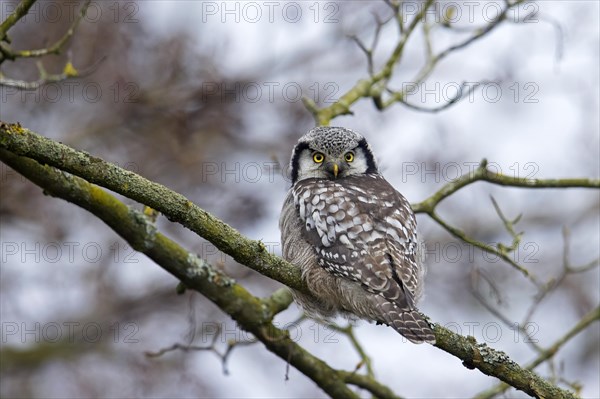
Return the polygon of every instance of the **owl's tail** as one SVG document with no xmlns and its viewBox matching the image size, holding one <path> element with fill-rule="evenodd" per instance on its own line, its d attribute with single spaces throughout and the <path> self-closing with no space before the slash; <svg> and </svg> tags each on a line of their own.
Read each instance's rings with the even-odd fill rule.
<svg viewBox="0 0 600 399">
<path fill-rule="evenodd" d="M 432 344 L 436 343 L 435 335 L 429 324 L 417 310 L 405 310 L 401 309 L 395 304 L 391 302 L 381 303 L 382 315 L 385 323 L 393 328 L 403 336 L 413 343 L 418 344 L 426 342 Z"/>
<path fill-rule="evenodd" d="M 393 320 L 391 326 L 402 335 L 412 342 L 418 344 L 425 342 L 432 344 L 435 344 L 436 340 L 434 333 L 427 322 L 418 311 L 412 310 L 413 311 L 404 312 L 400 314 L 398 319 Z"/>
</svg>

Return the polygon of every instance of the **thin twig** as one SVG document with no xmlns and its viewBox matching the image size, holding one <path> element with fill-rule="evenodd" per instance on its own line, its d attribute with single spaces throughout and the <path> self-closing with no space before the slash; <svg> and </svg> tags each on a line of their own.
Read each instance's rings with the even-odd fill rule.
<svg viewBox="0 0 600 399">
<path fill-rule="evenodd" d="M 9 42 L 7 39 L 7 33 L 9 29 L 13 26 L 22 18 L 27 14 L 29 10 L 37 0 L 22 0 L 17 6 L 12 14 L 7 17 L 0 25 L 0 41 L 4 41 Z M 1 64 L 1 58 L 0 61 Z"/>
<path fill-rule="evenodd" d="M 344 327 L 332 323 L 328 323 L 323 325 L 346 336 L 360 357 L 360 361 L 354 371 L 355 372 L 359 370 L 364 364 L 365 368 L 366 366 L 367 376 L 371 378 L 376 378 L 372 367 L 372 363 L 371 359 L 366 352 L 356 337 L 354 333 L 353 326 L 350 324 Z"/>
<path fill-rule="evenodd" d="M 26 91 L 35 90 L 47 84 L 56 83 L 63 81 L 67 79 L 76 77 L 81 78 L 88 76 L 95 72 L 106 57 L 102 57 L 92 65 L 82 70 L 75 69 L 71 62 L 67 63 L 60 74 L 48 74 L 40 62 L 37 63 L 39 74 L 38 80 L 34 81 L 17 80 L 6 78 L 0 71 L 0 86 L 17 88 L 17 89 Z"/>
<path fill-rule="evenodd" d="M 29 50 L 24 50 L 14 51 L 11 55 L 15 58 L 36 58 L 51 54 L 59 55 L 66 44 L 71 40 L 81 21 L 85 16 L 88 8 L 92 0 L 86 0 L 72 24 L 62 37 L 60 38 L 53 44 L 48 47 L 44 48 Z"/>
</svg>

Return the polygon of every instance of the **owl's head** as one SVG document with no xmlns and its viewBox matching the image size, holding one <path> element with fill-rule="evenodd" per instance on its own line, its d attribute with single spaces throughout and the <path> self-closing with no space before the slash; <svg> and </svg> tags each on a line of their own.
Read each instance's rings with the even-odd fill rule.
<svg viewBox="0 0 600 399">
<path fill-rule="evenodd" d="M 361 175 L 372 173 L 378 173 L 377 165 L 369 144 L 363 136 L 348 129 L 340 127 L 329 127 L 321 126 L 313 129 L 300 138 L 293 151 L 290 164 L 292 183 L 308 178 L 333 179 L 340 179 L 348 176 Z"/>
</svg>

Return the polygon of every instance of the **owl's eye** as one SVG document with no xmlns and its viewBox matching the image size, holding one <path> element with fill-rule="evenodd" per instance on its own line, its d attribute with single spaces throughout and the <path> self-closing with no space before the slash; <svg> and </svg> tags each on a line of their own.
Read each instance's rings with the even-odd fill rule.
<svg viewBox="0 0 600 399">
<path fill-rule="evenodd" d="M 317 152 L 313 154 L 313 159 L 315 163 L 322 163 L 324 160 L 324 155 L 321 153 Z"/>
<path fill-rule="evenodd" d="M 344 155 L 344 157 L 346 162 L 352 162 L 354 159 L 354 154 L 353 152 L 349 152 Z"/>
</svg>

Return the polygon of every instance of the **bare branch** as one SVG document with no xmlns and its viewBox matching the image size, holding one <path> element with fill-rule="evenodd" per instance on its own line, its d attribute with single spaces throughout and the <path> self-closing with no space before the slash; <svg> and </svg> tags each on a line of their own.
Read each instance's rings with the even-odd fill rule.
<svg viewBox="0 0 600 399">
<path fill-rule="evenodd" d="M 366 376 L 358 374 L 354 372 L 349 372 L 345 371 L 340 373 L 341 377 L 349 384 L 354 385 L 363 389 L 373 394 L 375 398 L 380 398 L 401 399 L 401 397 L 397 396 L 392 390 L 385 386 L 380 384 L 375 380 Z"/>
<path fill-rule="evenodd" d="M 367 376 L 371 378 L 375 378 L 374 372 L 372 368 L 372 362 L 370 358 L 360 343 L 357 339 L 354 333 L 352 324 L 348 324 L 347 326 L 343 327 L 332 323 L 324 324 L 324 325 L 346 336 L 362 360 L 358 364 L 353 372 L 356 372 L 364 365 L 367 371 Z"/>
<path fill-rule="evenodd" d="M 511 328 L 517 328 L 520 333 L 525 337 L 524 341 L 530 345 L 539 354 L 537 359 L 526 367 L 531 370 L 545 362 L 549 362 L 550 369 L 556 375 L 556 367 L 553 361 L 555 355 L 561 347 L 570 339 L 585 328 L 594 321 L 600 319 L 599 309 L 594 310 L 587 315 L 568 332 L 554 344 L 547 349 L 539 346 L 526 327 L 531 320 L 534 312 L 549 293 L 555 290 L 565 279 L 568 275 L 588 271 L 598 266 L 599 259 L 597 259 L 585 265 L 578 267 L 571 266 L 569 258 L 569 248 L 568 229 L 563 229 L 564 242 L 563 259 L 563 269 L 560 275 L 551 279 L 545 284 L 538 287 L 539 291 L 521 323 L 513 323 L 497 309 L 486 301 L 476 288 L 472 290 L 473 295 L 478 299 L 481 304 L 505 324 Z M 478 398 L 491 398 L 503 392 L 510 387 L 505 384 L 499 384 L 476 397 Z M 572 385 L 560 378 L 554 378 L 558 381 Z"/>
<path fill-rule="evenodd" d="M 435 211 L 427 212 L 427 213 L 431 218 L 452 235 L 459 239 L 484 251 L 497 256 L 515 268 L 536 285 L 539 285 L 534 275 L 527 269 L 523 266 L 517 263 L 514 259 L 509 256 L 509 252 L 505 248 L 500 246 L 496 248 L 490 245 L 469 236 L 461 230 L 452 226 L 440 218 Z"/>
<path fill-rule="evenodd" d="M 371 44 L 369 48 L 355 35 L 351 35 L 349 36 L 358 46 L 363 52 L 367 59 L 369 76 L 373 76 L 374 72 L 374 68 L 373 55 L 376 48 L 378 44 L 381 32 L 383 26 L 387 24 L 393 17 L 391 17 L 386 20 L 381 20 L 377 14 L 373 14 L 375 21 L 375 30 L 373 39 Z"/>
<path fill-rule="evenodd" d="M 515 224 L 517 224 L 521 218 L 523 214 L 519 214 L 515 219 L 511 220 L 507 219 L 501 210 L 496 200 L 491 196 L 490 197 L 493 205 L 497 214 L 504 224 L 505 228 L 512 238 L 512 242 L 510 246 L 507 246 L 501 243 L 498 244 L 498 248 L 502 251 L 510 252 L 514 252 L 518 247 L 521 241 L 521 238 L 524 232 L 517 233 L 514 229 Z"/>
<path fill-rule="evenodd" d="M 213 336 L 213 340 L 210 345 L 200 346 L 188 344 L 176 343 L 168 347 L 159 350 L 155 352 L 145 352 L 146 357 L 159 357 L 169 352 L 179 350 L 184 352 L 199 351 L 208 351 L 213 353 L 221 360 L 223 372 L 225 375 L 229 375 L 229 371 L 227 367 L 227 361 L 234 348 L 241 346 L 247 346 L 252 345 L 258 342 L 258 340 L 254 339 L 246 341 L 238 341 L 232 340 L 228 341 L 227 346 L 224 352 L 221 352 L 216 346 L 218 338 L 218 333 Z"/>
<path fill-rule="evenodd" d="M 500 320 L 503 324 L 511 329 L 517 329 L 520 334 L 522 334 L 525 338 L 524 342 L 532 346 L 534 350 L 538 352 L 542 351 L 542 348 L 538 345 L 536 340 L 532 337 L 529 331 L 526 327 L 527 323 L 514 323 L 497 308 L 488 302 L 487 300 L 479 290 L 475 284 L 478 282 L 477 276 L 472 280 L 471 293 L 478 301 L 484 307 L 492 314 Z M 490 279 L 484 278 L 484 279 L 493 289 L 497 296 L 499 292 Z M 479 276 L 483 276 L 483 274 L 479 274 Z"/>
<path fill-rule="evenodd" d="M 570 253 L 569 246 L 569 230 L 563 227 L 563 265 L 561 273 L 557 276 L 550 278 L 547 283 L 538 288 L 539 290 L 524 319 L 524 323 L 530 320 L 540 304 L 547 296 L 550 293 L 563 283 L 567 276 L 588 271 L 596 267 L 600 264 L 600 259 L 596 259 L 584 265 L 577 267 L 571 265 L 569 253 Z"/>
<path fill-rule="evenodd" d="M 65 34 L 49 47 L 31 50 L 21 50 L 15 51 L 7 46 L 1 46 L 0 51 L 4 56 L 0 60 L 0 64 L 6 59 L 14 60 L 18 58 L 38 58 L 50 54 L 60 54 L 63 48 L 70 40 L 80 23 L 81 19 L 83 19 L 92 0 L 87 0 L 82 6 L 79 13 Z M 2 29 L 0 26 L 0 39 L 2 35 Z"/>
<path fill-rule="evenodd" d="M 488 81 L 482 81 L 471 84 L 467 82 L 462 82 L 460 88 L 456 94 L 445 103 L 438 107 L 428 108 L 416 105 L 411 103 L 406 100 L 407 95 L 406 91 L 398 91 L 388 90 L 388 92 L 391 96 L 383 103 L 381 109 L 384 109 L 392 105 L 397 102 L 402 104 L 411 109 L 419 112 L 436 113 L 443 111 L 451 107 L 451 106 L 465 98 L 467 98 L 477 89 L 482 85 L 488 83 Z M 413 85 L 418 85 L 420 81 L 410 82 Z M 465 87 L 467 89 L 466 94 L 464 91 Z"/>
<path fill-rule="evenodd" d="M 78 15 L 64 35 L 53 44 L 45 48 L 30 50 L 20 50 L 16 51 L 11 48 L 7 41 L 1 40 L 6 35 L 6 31 L 20 18 L 24 16 L 29 8 L 35 1 L 28 1 L 24 0 L 19 5 L 13 14 L 6 19 L 0 27 L 0 65 L 8 59 L 13 60 L 21 58 L 39 58 L 51 54 L 57 55 L 61 53 L 74 34 L 80 23 L 84 17 L 92 0 L 86 0 L 79 11 Z M 39 74 L 38 80 L 33 81 L 19 80 L 6 77 L 0 70 L 0 86 L 16 88 L 22 90 L 34 90 L 46 84 L 59 82 L 70 78 L 86 76 L 94 72 L 103 61 L 105 57 L 102 57 L 99 61 L 82 71 L 78 71 L 69 60 L 65 65 L 62 72 L 58 74 L 48 74 L 40 60 L 37 63 Z M 6 24 L 6 28 L 2 27 Z"/>
<path fill-rule="evenodd" d="M 483 159 L 478 168 L 471 173 L 467 173 L 447 184 L 427 199 L 421 202 L 412 205 L 416 213 L 427 213 L 432 212 L 441 201 L 455 193 L 459 190 L 468 185 L 479 181 L 483 181 L 497 185 L 537 189 L 554 188 L 587 188 L 596 189 L 600 188 L 600 179 L 575 178 L 557 179 L 533 179 L 510 176 L 495 172 L 487 169 L 487 160 Z"/>
<path fill-rule="evenodd" d="M 64 66 L 62 73 L 58 74 L 48 74 L 42 64 L 38 60 L 37 65 L 39 73 L 39 78 L 35 81 L 16 80 L 5 78 L 4 76 L 0 71 L 0 86 L 9 87 L 13 87 L 22 90 L 35 90 L 47 84 L 60 82 L 70 78 L 79 77 L 85 77 L 90 75 L 95 72 L 106 57 L 103 57 L 94 64 L 83 70 L 79 70 L 74 67 L 70 61 Z"/>
<path fill-rule="evenodd" d="M 600 180 L 594 179 L 529 179 L 509 176 L 494 172 L 487 169 L 487 162 L 485 158 L 474 172 L 466 174 L 447 184 L 424 201 L 412 205 L 413 210 L 417 213 L 426 213 L 437 223 L 455 237 L 467 243 L 499 257 L 519 271 L 529 279 L 537 286 L 539 284 L 536 279 L 526 268 L 519 264 L 509 255 L 516 247 L 515 241 L 517 237 L 513 235 L 513 244 L 509 246 L 499 245 L 495 248 L 487 244 L 469 236 L 461 230 L 444 221 L 435 211 L 438 204 L 445 199 L 468 185 L 480 180 L 499 185 L 518 187 L 537 188 L 600 188 Z M 500 212 L 504 223 L 511 233 L 512 226 L 518 219 L 509 223 Z"/>
</svg>

